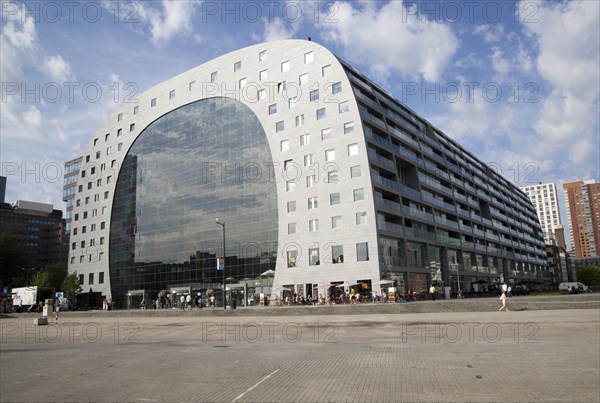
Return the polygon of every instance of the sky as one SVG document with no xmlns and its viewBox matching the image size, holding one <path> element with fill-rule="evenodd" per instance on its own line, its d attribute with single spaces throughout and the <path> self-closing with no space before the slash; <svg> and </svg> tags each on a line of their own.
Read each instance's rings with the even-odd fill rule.
<svg viewBox="0 0 600 403">
<path fill-rule="evenodd" d="M 386 90 L 518 186 L 554 182 L 562 190 L 562 183 L 587 179 L 600 180 L 600 2 L 595 0 L 577 1 L 335 1 L 162 1 L 129 1 L 1 1 L 0 77 L 2 85 L 0 136 L 1 175 L 8 177 L 6 201 L 26 200 L 50 203 L 62 210 L 63 163 L 83 154 L 90 138 L 105 119 L 125 102 L 135 102 L 136 95 L 170 78 L 221 55 L 257 43 L 274 40 L 312 38 L 368 76 Z M 559 194 L 562 222 L 567 226 L 563 194 Z"/>
</svg>

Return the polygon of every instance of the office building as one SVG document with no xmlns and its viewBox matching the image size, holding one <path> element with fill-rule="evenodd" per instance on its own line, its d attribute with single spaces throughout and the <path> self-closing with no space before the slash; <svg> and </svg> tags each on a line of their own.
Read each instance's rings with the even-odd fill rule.
<svg viewBox="0 0 600 403">
<path fill-rule="evenodd" d="M 569 218 L 571 247 L 575 250 L 575 258 L 582 258 L 598 256 L 600 253 L 600 183 L 590 180 L 585 181 L 579 181 L 562 184 L 565 192 L 567 210 L 567 214 Z"/>
<path fill-rule="evenodd" d="M 540 184 L 522 187 L 521 188 L 532 202 L 540 222 L 544 237 L 545 243 L 550 245 L 559 244 L 562 240 L 557 240 L 555 231 L 557 226 L 561 225 L 557 191 L 554 183 Z"/>
</svg>

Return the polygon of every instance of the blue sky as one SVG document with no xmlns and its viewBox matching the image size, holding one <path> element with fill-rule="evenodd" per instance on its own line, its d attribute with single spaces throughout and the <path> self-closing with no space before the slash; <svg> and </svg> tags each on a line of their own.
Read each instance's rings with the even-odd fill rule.
<svg viewBox="0 0 600 403">
<path fill-rule="evenodd" d="M 62 210 L 62 163 L 81 155 L 97 127 L 126 100 L 167 79 L 225 53 L 260 42 L 286 38 L 313 39 L 360 70 L 481 159 L 499 170 L 517 186 L 540 182 L 562 183 L 582 179 L 600 179 L 599 95 L 600 91 L 600 2 L 594 1 L 459 1 L 431 2 L 396 1 L 332 2 L 203 1 L 1 2 L 1 79 L 2 83 L 0 156 L 3 175 L 8 177 L 7 202 L 22 199 L 52 203 Z M 559 194 L 565 226 L 564 202 Z"/>
</svg>

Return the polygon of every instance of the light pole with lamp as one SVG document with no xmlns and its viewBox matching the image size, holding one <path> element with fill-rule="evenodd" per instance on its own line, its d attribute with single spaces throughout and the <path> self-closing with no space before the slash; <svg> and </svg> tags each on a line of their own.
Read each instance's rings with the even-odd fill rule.
<svg viewBox="0 0 600 403">
<path fill-rule="evenodd" d="M 224 309 L 226 309 L 226 285 L 225 266 L 225 256 L 226 252 L 225 233 L 225 221 L 220 222 L 218 217 L 217 219 L 216 217 L 216 224 L 222 226 L 223 238 L 223 301 Z"/>
</svg>

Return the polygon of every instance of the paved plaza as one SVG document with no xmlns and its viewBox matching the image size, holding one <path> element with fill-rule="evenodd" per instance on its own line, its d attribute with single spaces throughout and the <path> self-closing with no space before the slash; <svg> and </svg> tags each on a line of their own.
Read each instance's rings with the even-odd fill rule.
<svg viewBox="0 0 600 403">
<path fill-rule="evenodd" d="M 355 314 L 333 308 L 324 315 L 307 315 L 300 309 L 282 308 L 276 313 L 254 309 L 253 314 L 242 315 L 245 310 L 192 313 L 176 316 L 171 311 L 152 315 L 147 312 L 74 313 L 61 315 L 58 325 L 33 326 L 33 315 L 17 315 L 1 319 L 0 401 L 90 401 L 175 402 L 215 401 L 224 402 L 304 402 L 489 401 L 498 402 L 529 401 L 598 402 L 600 398 L 600 312 L 597 295 L 589 300 L 597 306 L 586 309 L 522 310 L 498 312 L 498 300 L 472 301 L 473 311 L 414 312 Z M 422 303 L 432 311 L 450 301 Z M 486 303 L 495 308 L 485 311 L 474 311 Z"/>
</svg>

